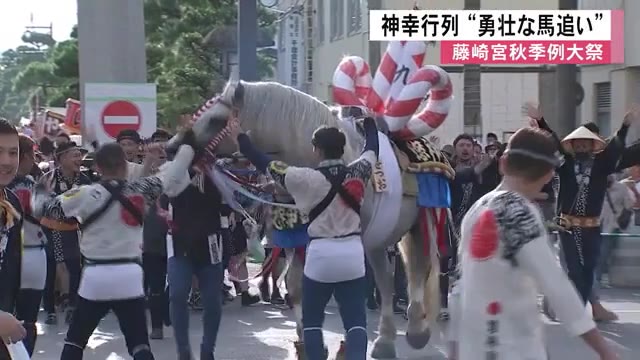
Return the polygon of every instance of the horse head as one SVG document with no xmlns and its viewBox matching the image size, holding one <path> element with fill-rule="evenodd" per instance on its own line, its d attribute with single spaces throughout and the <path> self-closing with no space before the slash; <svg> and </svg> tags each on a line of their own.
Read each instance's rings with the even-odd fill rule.
<svg viewBox="0 0 640 360">
<path fill-rule="evenodd" d="M 228 136 L 231 123 L 238 117 L 238 113 L 243 103 L 244 89 L 244 85 L 239 81 L 229 81 L 220 95 L 210 99 L 194 114 L 192 126 L 189 130 L 180 132 L 170 140 L 166 147 L 169 154 L 175 153 L 180 145 L 185 144 L 191 145 L 197 154 L 196 158 L 200 158 L 205 152 L 221 154 L 231 154 L 237 150 L 235 144 Z"/>
</svg>

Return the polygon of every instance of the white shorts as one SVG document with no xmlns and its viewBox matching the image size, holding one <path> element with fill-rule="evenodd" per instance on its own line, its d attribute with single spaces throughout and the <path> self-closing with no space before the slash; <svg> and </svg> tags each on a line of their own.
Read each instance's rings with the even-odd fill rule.
<svg viewBox="0 0 640 360">
<path fill-rule="evenodd" d="M 47 271 L 47 256 L 44 248 L 25 248 L 23 252 L 21 275 L 21 289 L 43 290 L 45 287 Z"/>
</svg>

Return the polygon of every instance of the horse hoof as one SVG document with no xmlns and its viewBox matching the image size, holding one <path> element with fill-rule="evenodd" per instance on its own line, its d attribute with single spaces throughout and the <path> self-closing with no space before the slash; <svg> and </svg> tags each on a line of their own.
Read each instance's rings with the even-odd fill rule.
<svg viewBox="0 0 640 360">
<path fill-rule="evenodd" d="M 396 359 L 396 351 L 395 346 L 393 342 L 387 342 L 380 339 L 382 338 L 377 338 L 373 344 L 373 348 L 371 354 L 372 358 L 377 359 Z"/>
<path fill-rule="evenodd" d="M 406 337 L 407 343 L 414 349 L 423 349 L 428 343 L 430 339 L 431 335 L 430 329 L 428 328 L 423 331 L 418 333 L 411 333 L 407 332 Z"/>
</svg>

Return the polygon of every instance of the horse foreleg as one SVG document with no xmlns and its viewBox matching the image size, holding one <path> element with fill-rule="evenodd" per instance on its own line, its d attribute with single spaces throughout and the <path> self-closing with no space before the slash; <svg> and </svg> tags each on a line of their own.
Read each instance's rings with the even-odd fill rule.
<svg viewBox="0 0 640 360">
<path fill-rule="evenodd" d="M 375 280 L 381 297 L 379 335 L 374 341 L 371 356 L 377 359 L 391 359 L 396 358 L 395 340 L 396 338 L 396 327 L 394 322 L 393 305 L 393 276 L 388 263 L 386 249 L 382 248 L 379 249 L 367 249 L 367 259 L 374 273 Z"/>
<path fill-rule="evenodd" d="M 434 303 L 433 294 L 435 285 L 435 302 L 438 298 L 438 274 L 432 275 L 427 274 L 432 270 L 433 266 L 430 256 L 424 256 L 424 249 L 423 234 L 420 229 L 420 225 L 416 224 L 412 228 L 410 232 L 403 237 L 400 243 L 400 250 L 404 262 L 408 280 L 409 300 L 409 305 L 407 309 L 408 323 L 406 338 L 409 345 L 415 349 L 423 349 L 428 343 L 431 336 L 430 322 L 426 314 L 432 315 Z M 427 230 L 430 232 L 429 239 L 435 238 L 435 231 Z M 431 246 L 432 252 L 436 250 Z"/>
</svg>

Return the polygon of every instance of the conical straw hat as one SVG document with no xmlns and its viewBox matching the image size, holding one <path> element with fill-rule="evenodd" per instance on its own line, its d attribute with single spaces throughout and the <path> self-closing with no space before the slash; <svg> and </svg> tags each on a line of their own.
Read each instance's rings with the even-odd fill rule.
<svg viewBox="0 0 640 360">
<path fill-rule="evenodd" d="M 594 147 L 593 152 L 596 153 L 601 151 L 606 147 L 606 142 L 602 138 L 585 127 L 581 126 L 568 135 L 561 141 L 561 145 L 563 146 L 564 150 L 570 153 L 574 153 L 573 152 L 572 140 L 593 140 Z"/>
</svg>

